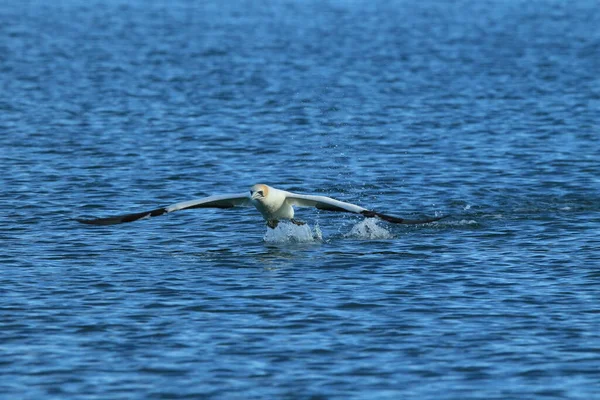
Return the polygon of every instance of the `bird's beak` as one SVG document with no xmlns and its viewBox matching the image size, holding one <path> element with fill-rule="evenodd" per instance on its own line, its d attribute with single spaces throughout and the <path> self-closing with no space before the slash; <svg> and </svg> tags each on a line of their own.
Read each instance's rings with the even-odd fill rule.
<svg viewBox="0 0 600 400">
<path fill-rule="evenodd" d="M 251 199 L 254 200 L 260 197 L 259 193 L 258 192 L 258 191 L 254 192 L 251 192 Z"/>
</svg>

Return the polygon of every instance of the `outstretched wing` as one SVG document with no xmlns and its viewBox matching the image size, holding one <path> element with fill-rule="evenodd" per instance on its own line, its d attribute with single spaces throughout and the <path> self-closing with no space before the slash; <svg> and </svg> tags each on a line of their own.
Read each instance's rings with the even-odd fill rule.
<svg viewBox="0 0 600 400">
<path fill-rule="evenodd" d="M 93 219 L 77 219 L 77 221 L 85 224 L 100 225 L 109 225 L 130 222 L 146 218 L 158 216 L 180 210 L 199 208 L 228 208 L 249 206 L 252 205 L 249 196 L 245 194 L 225 195 L 220 195 L 207 197 L 173 204 L 169 206 L 143 212 Z"/>
<path fill-rule="evenodd" d="M 349 203 L 344 202 L 323 196 L 307 195 L 298 194 L 287 192 L 286 197 L 287 202 L 291 205 L 295 205 L 301 207 L 313 207 L 324 210 L 329 211 L 349 212 L 354 213 L 360 213 L 368 209 Z"/>
<path fill-rule="evenodd" d="M 422 224 L 437 221 L 447 216 L 428 218 L 420 220 L 412 220 L 396 217 L 373 211 L 364 208 L 353 204 L 340 201 L 324 196 L 303 195 L 287 192 L 287 200 L 290 205 L 294 205 L 302 207 L 313 207 L 328 211 L 347 212 L 360 214 L 368 218 L 372 218 L 376 217 L 388 222 L 400 224 Z"/>
</svg>

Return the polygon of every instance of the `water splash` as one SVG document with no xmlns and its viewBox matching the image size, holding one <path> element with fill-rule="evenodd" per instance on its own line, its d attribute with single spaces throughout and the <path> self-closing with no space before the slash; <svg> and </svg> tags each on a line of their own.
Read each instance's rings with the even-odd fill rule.
<svg viewBox="0 0 600 400">
<path fill-rule="evenodd" d="M 268 229 L 263 238 L 264 241 L 268 243 L 304 243 L 322 241 L 322 233 L 318 223 L 313 229 L 307 224 L 299 226 L 289 222 L 283 222 L 279 223 L 275 229 Z"/>
<path fill-rule="evenodd" d="M 363 239 L 389 239 L 394 237 L 392 233 L 382 226 L 378 225 L 378 221 L 374 218 L 367 218 L 358 223 L 354 225 L 349 233 L 344 236 L 349 237 Z"/>
</svg>

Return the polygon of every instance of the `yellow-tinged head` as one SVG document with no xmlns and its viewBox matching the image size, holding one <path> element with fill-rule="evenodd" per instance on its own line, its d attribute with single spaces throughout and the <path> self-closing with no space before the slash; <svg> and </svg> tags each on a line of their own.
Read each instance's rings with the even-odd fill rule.
<svg viewBox="0 0 600 400">
<path fill-rule="evenodd" d="M 261 200 L 267 197 L 269 192 L 269 186 L 268 186 L 264 184 L 255 184 L 255 185 L 251 187 L 250 191 L 251 197 L 251 199 L 256 200 Z"/>
</svg>

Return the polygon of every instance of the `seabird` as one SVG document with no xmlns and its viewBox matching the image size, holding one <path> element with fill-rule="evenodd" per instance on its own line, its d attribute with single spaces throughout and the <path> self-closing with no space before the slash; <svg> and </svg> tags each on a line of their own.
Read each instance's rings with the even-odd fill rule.
<svg viewBox="0 0 600 400">
<path fill-rule="evenodd" d="M 410 220 L 392 216 L 324 196 L 297 194 L 271 187 L 264 184 L 257 184 L 251 187 L 250 192 L 230 195 L 217 195 L 178 203 L 165 207 L 143 212 L 93 219 L 77 219 L 80 223 L 96 225 L 109 225 L 130 222 L 146 218 L 158 216 L 180 210 L 199 208 L 219 208 L 248 207 L 253 206 L 261 213 L 269 228 L 276 228 L 280 220 L 288 220 L 297 225 L 304 225 L 304 222 L 295 219 L 293 206 L 304 207 L 314 207 L 320 210 L 342 212 L 348 212 L 362 215 L 367 218 L 377 218 L 391 223 L 404 224 L 422 224 L 437 221 L 445 217 L 436 217 L 419 220 Z"/>
</svg>

